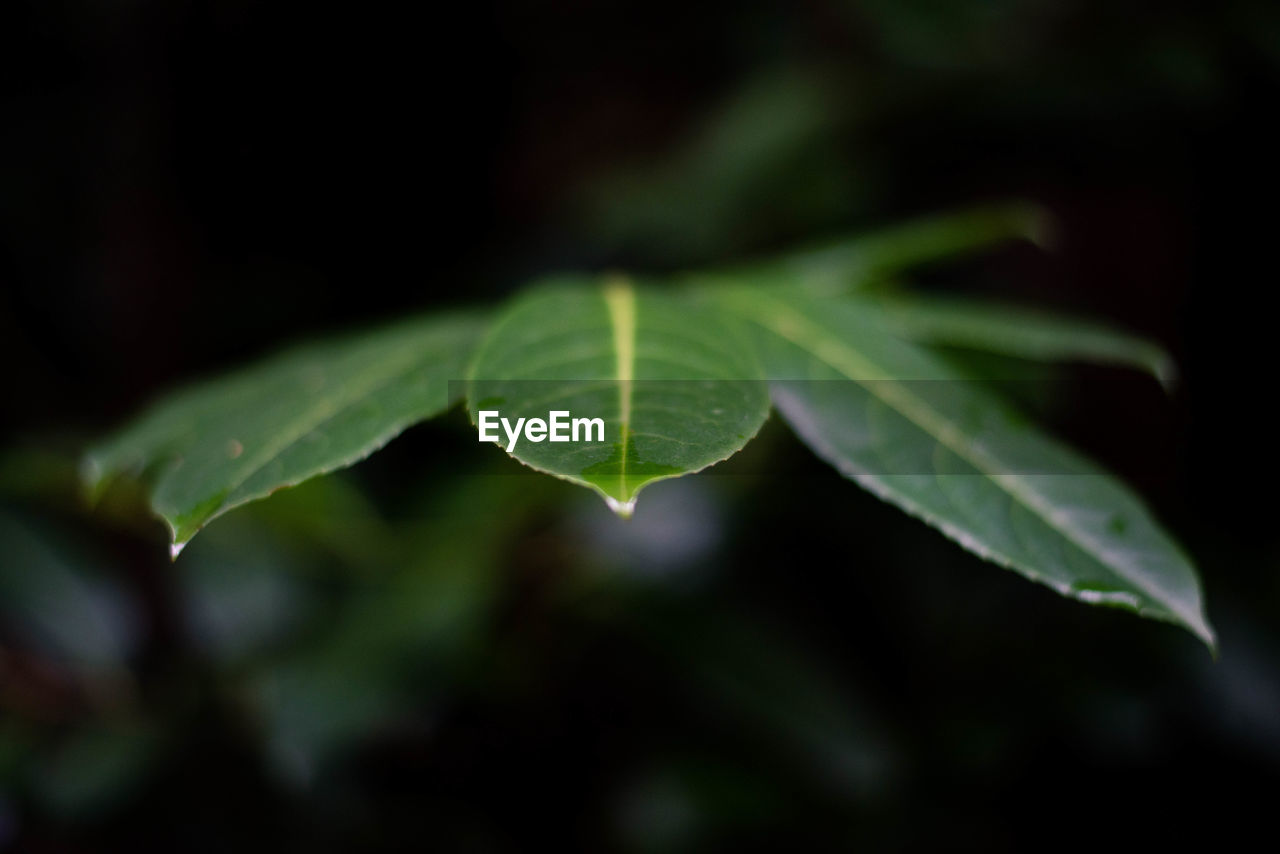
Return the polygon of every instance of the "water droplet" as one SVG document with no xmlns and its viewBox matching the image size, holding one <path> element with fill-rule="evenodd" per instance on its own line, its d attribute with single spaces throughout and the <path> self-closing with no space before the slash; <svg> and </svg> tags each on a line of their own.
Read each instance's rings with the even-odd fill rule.
<svg viewBox="0 0 1280 854">
<path fill-rule="evenodd" d="M 605 496 L 605 500 L 609 508 L 620 517 L 626 519 L 632 516 L 636 505 L 636 501 L 635 497 L 627 501 L 621 501 L 609 496 Z"/>
<path fill-rule="evenodd" d="M 171 560 L 176 560 L 176 559 L 185 547 L 186 542 L 181 543 L 175 543 L 170 545 L 170 550 Z"/>
</svg>

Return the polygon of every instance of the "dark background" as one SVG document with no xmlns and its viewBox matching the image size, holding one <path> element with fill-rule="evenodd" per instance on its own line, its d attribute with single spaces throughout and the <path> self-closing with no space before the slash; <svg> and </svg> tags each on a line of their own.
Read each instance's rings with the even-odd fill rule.
<svg viewBox="0 0 1280 854">
<path fill-rule="evenodd" d="M 884 847 L 1020 850 L 1071 841 L 1188 841 L 1263 827 L 1280 791 L 1280 608 L 1271 389 L 1280 10 L 1274 3 L 934 2 L 311 4 L 240 2 L 44 2 L 8 4 L 0 13 L 0 351 L 6 381 L 0 442 L 0 845 L 31 851 L 425 848 L 505 852 L 547 844 L 594 851 Z M 979 561 L 824 469 L 775 421 L 735 469 L 655 486 L 627 526 L 579 489 L 505 469 L 474 446 L 460 417 L 413 429 L 367 463 L 220 520 L 171 566 L 157 522 L 83 508 L 73 483 L 77 452 L 158 393 L 293 341 L 447 304 L 492 302 L 540 274 L 566 269 L 668 270 L 734 260 L 973 203 L 1032 199 L 1056 218 L 1053 252 L 1018 244 L 921 273 L 917 287 L 993 296 L 1105 317 L 1168 344 L 1185 376 L 1172 401 L 1113 370 L 1071 368 L 1040 416 L 1135 485 L 1196 558 L 1222 645 L 1218 661 L 1180 630 L 1073 603 Z"/>
</svg>

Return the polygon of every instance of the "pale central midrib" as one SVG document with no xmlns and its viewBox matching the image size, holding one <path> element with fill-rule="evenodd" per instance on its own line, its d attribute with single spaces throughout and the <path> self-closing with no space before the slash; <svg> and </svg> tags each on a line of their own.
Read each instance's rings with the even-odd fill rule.
<svg viewBox="0 0 1280 854">
<path fill-rule="evenodd" d="M 626 280 L 618 279 L 606 284 L 604 291 L 604 297 L 609 314 L 616 356 L 615 378 L 619 388 L 619 419 L 620 425 L 619 440 L 621 444 L 619 471 L 619 500 L 627 501 L 626 471 L 631 412 L 632 384 L 635 356 L 635 331 L 636 323 L 634 290 Z"/>
<path fill-rule="evenodd" d="M 1100 555 L 1111 550 L 1086 534 L 1059 522 L 1053 509 L 1045 506 L 1043 497 L 1007 476 L 991 473 L 999 467 L 999 462 L 974 449 L 948 420 L 896 382 L 883 382 L 894 378 L 837 340 L 833 340 L 827 331 L 787 306 L 761 295 L 772 306 L 768 313 L 750 310 L 757 321 L 776 334 L 817 356 L 831 367 L 853 380 L 934 436 L 951 450 L 1041 518 L 1050 528 L 1106 566 Z M 1154 590 L 1143 576 L 1122 576 L 1141 588 L 1156 601 L 1162 601 L 1161 591 Z M 1198 616 L 1186 614 L 1180 606 L 1171 603 L 1170 607 L 1191 624 L 1199 624 Z"/>
</svg>

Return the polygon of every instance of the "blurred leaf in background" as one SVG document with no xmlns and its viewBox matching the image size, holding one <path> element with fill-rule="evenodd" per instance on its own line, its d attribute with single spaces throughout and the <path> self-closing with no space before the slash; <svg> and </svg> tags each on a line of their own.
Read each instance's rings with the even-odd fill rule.
<svg viewBox="0 0 1280 854">
<path fill-rule="evenodd" d="M 864 211 L 863 204 L 875 186 L 874 164 L 865 156 L 838 143 L 843 129 L 856 116 L 857 97 L 819 69 L 783 69 L 754 78 L 703 117 L 690 136 L 664 157 L 654 156 L 649 162 L 613 168 L 588 185 L 583 194 L 581 219 L 590 236 L 612 253 L 634 252 L 659 265 L 680 264 L 734 254 L 770 238 L 807 236 L 815 229 Z"/>
</svg>

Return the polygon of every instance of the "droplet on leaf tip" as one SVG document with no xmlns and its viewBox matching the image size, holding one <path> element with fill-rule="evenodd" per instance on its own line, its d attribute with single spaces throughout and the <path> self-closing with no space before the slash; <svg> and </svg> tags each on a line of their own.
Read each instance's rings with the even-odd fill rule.
<svg viewBox="0 0 1280 854">
<path fill-rule="evenodd" d="M 633 515 L 637 499 L 633 498 L 627 501 L 621 501 L 609 496 L 605 496 L 605 500 L 608 506 L 615 514 L 624 519 L 628 519 Z"/>
</svg>

